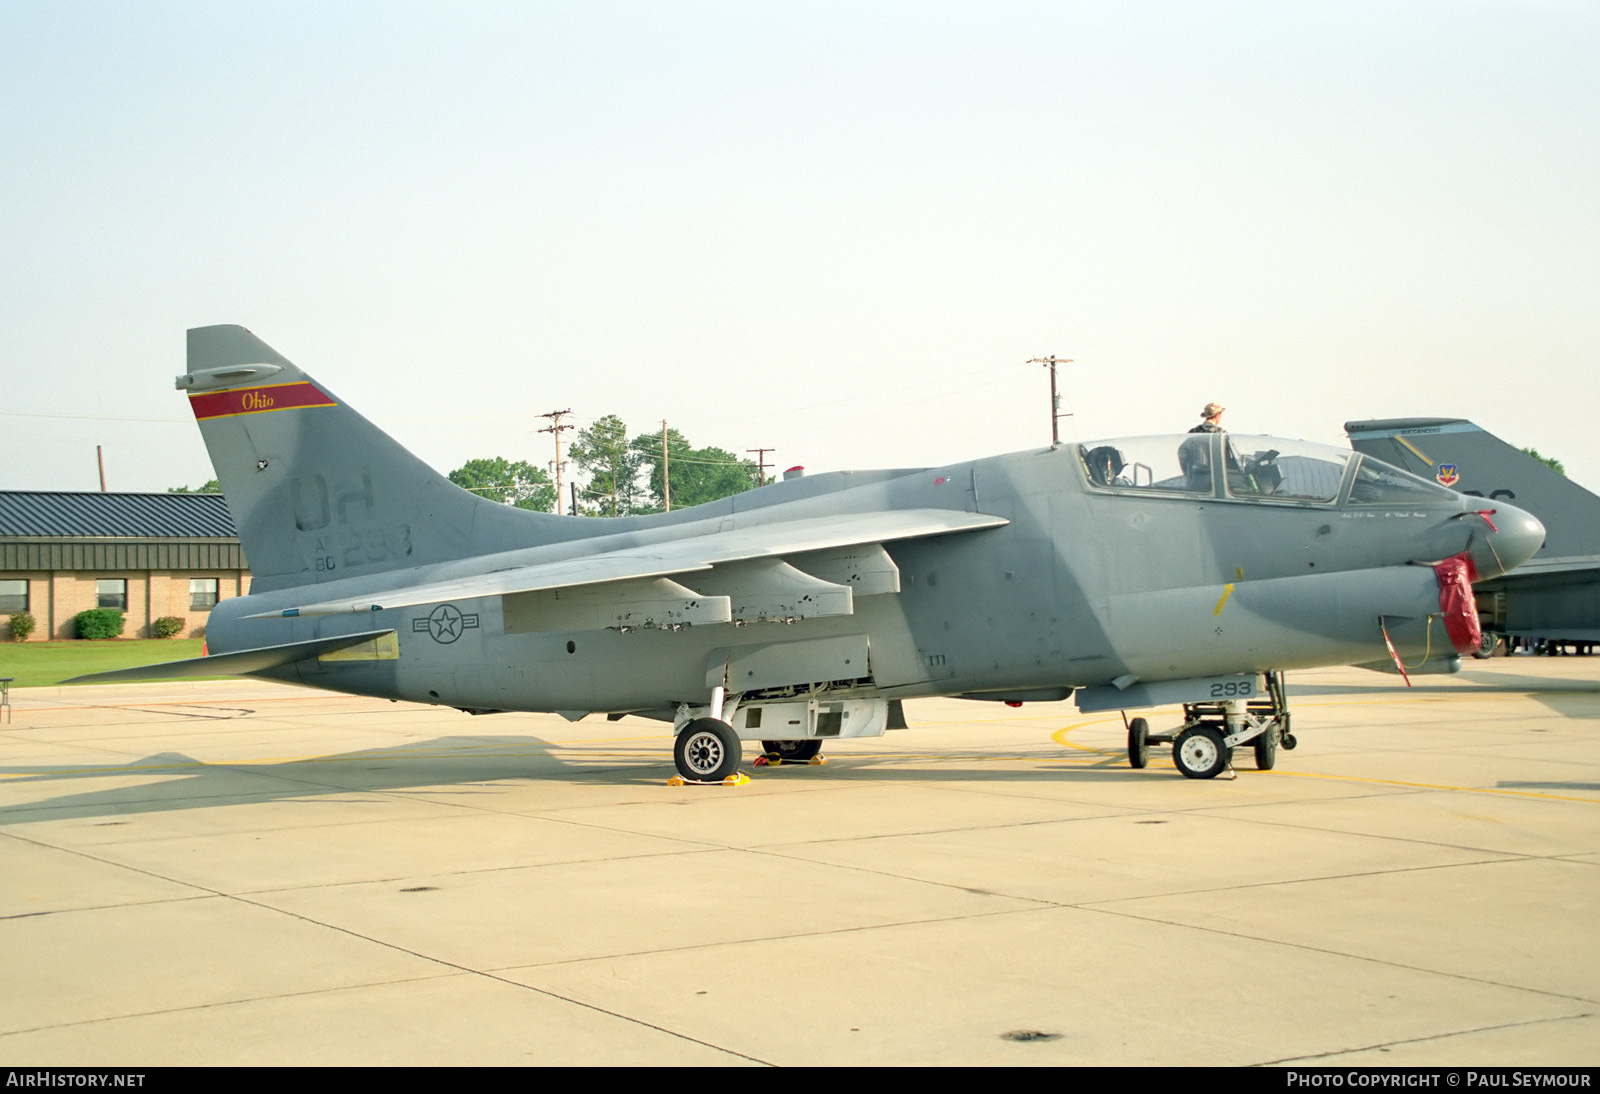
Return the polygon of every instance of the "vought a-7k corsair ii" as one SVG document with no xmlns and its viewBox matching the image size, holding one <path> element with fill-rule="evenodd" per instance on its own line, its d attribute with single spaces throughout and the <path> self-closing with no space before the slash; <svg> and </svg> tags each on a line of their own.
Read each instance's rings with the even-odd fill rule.
<svg viewBox="0 0 1600 1094">
<path fill-rule="evenodd" d="M 776 759 L 810 759 L 826 739 L 873 736 L 900 722 L 900 699 L 938 695 L 1012 702 L 1076 698 L 1084 711 L 1185 703 L 1173 755 L 1184 774 L 1205 778 L 1225 769 L 1233 746 L 1253 741 L 1259 764 L 1287 736 L 1281 670 L 1349 663 L 1437 664 L 1473 647 L 1479 637 L 1469 581 L 1500 575 L 1534 554 L 1545 536 L 1539 521 L 1508 503 L 1464 496 L 1350 450 L 1240 434 L 1181 434 L 1063 445 L 935 468 L 830 473 L 790 479 L 715 502 L 662 514 L 601 519 L 531 513 L 456 488 L 242 326 L 211 326 L 188 332 L 187 392 L 255 578 L 249 595 L 217 604 L 207 629 L 210 657 L 84 679 L 253 673 L 342 692 L 452 706 L 473 713 L 519 711 L 652 716 L 675 726 L 677 771 L 687 780 L 720 781 L 736 774 L 745 740 L 763 741 Z M 1142 767 L 1148 744 L 1143 719 L 1134 719 L 1129 754 Z"/>
</svg>

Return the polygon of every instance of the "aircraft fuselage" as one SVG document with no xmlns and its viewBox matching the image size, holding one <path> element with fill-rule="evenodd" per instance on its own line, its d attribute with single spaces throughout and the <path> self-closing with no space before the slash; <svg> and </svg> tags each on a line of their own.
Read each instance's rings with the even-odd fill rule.
<svg viewBox="0 0 1600 1094">
<path fill-rule="evenodd" d="M 1407 658 L 1449 650 L 1444 634 L 1429 620 L 1440 613 L 1439 586 L 1427 563 L 1464 552 L 1492 567 L 1494 554 L 1481 545 L 1531 537 L 1536 523 L 1503 505 L 1492 532 L 1466 501 L 1439 489 L 1361 500 L 1354 461 L 1330 469 L 1325 501 L 1237 492 L 1224 474 L 1201 491 L 1125 478 L 1098 483 L 1085 468 L 1087 446 L 1067 445 L 939 468 L 867 476 L 816 476 L 658 518 L 569 519 L 576 538 L 421 567 L 404 579 L 419 584 L 502 567 L 536 564 L 780 522 L 904 510 L 956 509 L 1005 519 L 1001 527 L 883 544 L 898 573 L 899 591 L 856 595 L 850 614 L 737 624 L 544 629 L 508 596 L 485 596 L 350 615 L 244 620 L 304 598 L 304 588 L 289 585 L 218 605 L 208 632 L 213 654 L 383 628 L 395 630 L 393 657 L 304 661 L 276 674 L 323 688 L 480 710 L 663 711 L 678 703 L 703 703 L 720 666 L 730 690 L 763 693 L 826 682 L 843 693 L 899 697 L 960 694 L 994 698 L 1035 697 L 1132 678 L 1145 682 L 1384 658 L 1384 630 Z M 395 572 L 321 580 L 316 595 L 379 598 Z M 675 578 L 694 590 L 696 574 Z"/>
</svg>

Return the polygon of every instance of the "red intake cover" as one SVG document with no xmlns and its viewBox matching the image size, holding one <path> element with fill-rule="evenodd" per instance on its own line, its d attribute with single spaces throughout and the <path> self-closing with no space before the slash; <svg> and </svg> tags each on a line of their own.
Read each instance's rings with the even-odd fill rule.
<svg viewBox="0 0 1600 1094">
<path fill-rule="evenodd" d="M 1476 571 L 1469 555 L 1465 552 L 1434 564 L 1440 592 L 1440 604 L 1446 631 L 1456 651 L 1464 655 L 1477 649 L 1481 636 L 1481 627 L 1471 586 Z"/>
</svg>

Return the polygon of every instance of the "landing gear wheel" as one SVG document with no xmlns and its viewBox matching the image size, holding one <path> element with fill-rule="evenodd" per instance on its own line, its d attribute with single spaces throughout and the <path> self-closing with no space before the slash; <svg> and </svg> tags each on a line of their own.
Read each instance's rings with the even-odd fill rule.
<svg viewBox="0 0 1600 1094">
<path fill-rule="evenodd" d="M 677 736 L 674 748 L 674 757 L 677 770 L 685 779 L 700 782 L 718 782 L 736 773 L 742 756 L 741 742 L 729 723 L 709 718 L 700 718 L 689 722 Z"/>
<path fill-rule="evenodd" d="M 1173 744 L 1173 757 L 1176 765 L 1184 776 L 1196 779 L 1212 779 L 1226 769 L 1231 758 L 1231 750 L 1225 745 L 1223 735 L 1209 726 L 1201 725 L 1188 727 L 1180 733 Z"/>
<path fill-rule="evenodd" d="M 1296 737 L 1291 733 L 1284 733 L 1281 740 L 1282 746 L 1284 749 L 1292 751 L 1297 747 L 1298 742 Z"/>
<path fill-rule="evenodd" d="M 1476 659 L 1487 659 L 1493 657 L 1502 641 L 1498 636 L 1484 629 L 1481 633 L 1479 645 L 1472 655 Z"/>
<path fill-rule="evenodd" d="M 805 763 L 816 757 L 820 750 L 821 741 L 817 740 L 796 740 L 784 741 L 768 740 L 762 742 L 764 751 L 769 756 L 775 756 L 783 763 Z"/>
<path fill-rule="evenodd" d="M 1254 743 L 1254 749 L 1256 768 L 1263 771 L 1272 770 L 1275 764 L 1280 732 L 1279 727 L 1273 726 L 1259 736 Z"/>
<path fill-rule="evenodd" d="M 1130 766 L 1135 769 L 1143 769 L 1148 766 L 1149 752 L 1147 719 L 1135 718 L 1129 723 L 1128 738 L 1128 753 Z"/>
</svg>

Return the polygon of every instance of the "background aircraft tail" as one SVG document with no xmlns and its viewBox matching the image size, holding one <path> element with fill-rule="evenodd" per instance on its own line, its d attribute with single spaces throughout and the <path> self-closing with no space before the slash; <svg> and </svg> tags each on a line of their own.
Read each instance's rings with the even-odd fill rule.
<svg viewBox="0 0 1600 1094">
<path fill-rule="evenodd" d="M 1479 610 L 1491 631 L 1518 637 L 1570 641 L 1600 641 L 1600 497 L 1470 422 L 1461 419 L 1429 418 L 1350 422 L 1345 425 L 1354 448 L 1469 494 L 1484 497 L 1488 509 L 1501 498 L 1537 516 L 1547 528 L 1544 546 L 1534 558 L 1510 574 L 1478 585 Z"/>
<path fill-rule="evenodd" d="M 186 391 L 233 517 L 258 591 L 405 568 L 564 538 L 566 518 L 520 510 L 460 490 L 344 403 L 329 390 L 241 326 L 223 324 L 188 331 L 187 374 L 178 378 L 177 387 Z"/>
<path fill-rule="evenodd" d="M 1413 418 L 1347 422 L 1345 428 L 1353 448 L 1430 480 L 1488 500 L 1503 499 L 1533 514 L 1545 524 L 1547 536 L 1534 565 L 1574 556 L 1594 556 L 1600 543 L 1600 497 L 1469 421 L 1449 418 Z"/>
</svg>

